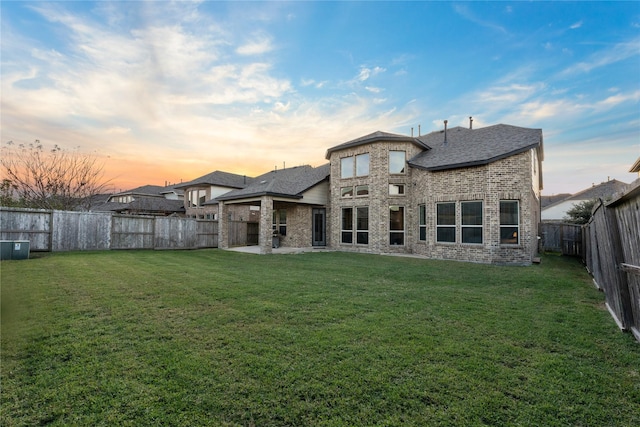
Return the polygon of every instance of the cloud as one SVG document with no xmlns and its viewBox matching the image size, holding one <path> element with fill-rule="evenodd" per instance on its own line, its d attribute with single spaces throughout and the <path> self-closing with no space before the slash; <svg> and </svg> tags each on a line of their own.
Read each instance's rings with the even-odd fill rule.
<svg viewBox="0 0 640 427">
<path fill-rule="evenodd" d="M 237 48 L 236 52 L 241 55 L 258 55 L 267 53 L 273 50 L 273 47 L 271 38 L 265 36 L 261 36 Z"/>
<path fill-rule="evenodd" d="M 583 22 L 582 20 L 573 24 L 568 28 L 573 29 L 577 29 L 583 26 Z"/>
<path fill-rule="evenodd" d="M 190 179 L 217 168 L 249 174 L 264 172 L 276 159 L 291 164 L 322 162 L 327 147 L 378 129 L 393 129 L 405 125 L 417 115 L 414 104 L 396 107 L 378 95 L 383 89 L 366 83 L 387 70 L 379 66 L 361 66 L 353 83 L 364 86 L 360 94 L 318 91 L 311 97 L 304 97 L 296 91 L 288 76 L 275 68 L 273 58 L 266 54 L 273 51 L 274 39 L 267 31 L 253 34 L 239 44 L 225 26 L 234 26 L 231 22 L 218 23 L 199 15 L 196 6 L 170 20 L 154 8 L 173 6 L 163 3 L 153 4 L 137 3 L 145 20 L 132 22 L 115 8 L 110 19 L 98 23 L 89 16 L 67 12 L 59 5 L 38 4 L 33 9 L 47 18 L 61 38 L 57 47 L 22 44 L 19 50 L 2 50 L 13 54 L 3 58 L 2 99 L 3 138 L 27 142 L 36 138 L 66 146 L 70 141 L 90 151 L 96 149 L 110 156 L 113 164 L 131 164 L 134 158 L 141 163 L 140 170 L 154 170 L 153 165 L 189 165 L 189 175 L 178 178 Z M 300 86 L 320 89 L 327 86 L 327 80 L 300 79 Z"/>
<path fill-rule="evenodd" d="M 586 61 L 582 61 L 563 70 L 559 75 L 565 76 L 583 73 L 587 73 L 595 69 L 605 67 L 614 63 L 622 61 L 640 55 L 640 37 L 626 42 L 618 43 L 600 50 L 592 54 Z"/>
<path fill-rule="evenodd" d="M 466 4 L 454 4 L 453 8 L 456 13 L 462 17 L 480 26 L 496 31 L 500 33 L 506 34 L 509 32 L 502 26 L 494 23 L 480 18 L 475 15 Z M 508 9 L 507 12 L 511 12 Z"/>
<path fill-rule="evenodd" d="M 383 68 L 378 66 L 371 68 L 370 68 L 363 66 L 360 70 L 359 74 L 356 78 L 357 81 L 363 82 L 377 75 L 386 71 L 387 70 Z"/>
</svg>

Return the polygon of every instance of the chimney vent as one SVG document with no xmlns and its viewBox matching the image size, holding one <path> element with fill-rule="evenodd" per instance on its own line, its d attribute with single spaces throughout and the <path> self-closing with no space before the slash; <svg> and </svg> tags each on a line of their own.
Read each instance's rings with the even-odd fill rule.
<svg viewBox="0 0 640 427">
<path fill-rule="evenodd" d="M 444 120 L 444 142 L 446 145 L 447 141 L 447 128 L 448 120 Z"/>
<path fill-rule="evenodd" d="M 418 135 L 420 138 L 421 134 L 421 125 L 418 125 Z"/>
<path fill-rule="evenodd" d="M 415 128 L 411 127 L 411 137 L 415 136 L 414 135 L 414 129 Z"/>
<path fill-rule="evenodd" d="M 469 118 L 469 129 L 473 129 L 472 125 L 473 123 L 473 119 L 471 115 Z"/>
</svg>

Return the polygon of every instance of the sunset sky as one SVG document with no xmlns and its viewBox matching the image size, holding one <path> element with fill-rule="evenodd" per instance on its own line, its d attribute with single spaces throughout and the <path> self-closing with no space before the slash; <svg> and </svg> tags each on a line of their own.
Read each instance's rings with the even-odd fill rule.
<svg viewBox="0 0 640 427">
<path fill-rule="evenodd" d="M 640 2 L 122 2 L 1 2 L 1 142 L 28 143 L 38 139 L 44 144 L 89 152 L 104 158 L 106 172 L 117 192 L 146 184 L 187 181 L 217 169 L 254 176 L 278 167 L 325 163 L 326 148 L 378 130 L 406 134 L 439 130 L 447 118 L 450 126 L 468 126 L 468 116 L 474 116 L 474 128 L 500 123 L 544 129 L 544 194 L 571 193 L 613 178 L 629 183 L 636 178 L 628 170 L 640 154 Z"/>
</svg>

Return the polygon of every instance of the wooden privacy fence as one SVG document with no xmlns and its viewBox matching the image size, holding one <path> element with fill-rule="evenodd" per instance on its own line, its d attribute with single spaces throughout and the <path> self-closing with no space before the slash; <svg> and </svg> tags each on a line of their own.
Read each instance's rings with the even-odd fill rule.
<svg viewBox="0 0 640 427">
<path fill-rule="evenodd" d="M 589 271 L 593 276 L 596 286 L 605 293 L 606 305 L 621 330 L 630 330 L 638 341 L 640 341 L 640 180 L 636 180 L 625 194 L 607 203 L 600 200 L 594 208 L 591 220 L 583 228 L 585 247 L 583 259 Z"/>
<path fill-rule="evenodd" d="M 582 226 L 577 224 L 562 223 L 554 222 L 541 222 L 542 251 L 547 251 L 560 252 L 564 255 L 577 256 L 582 256 L 583 249 L 582 238 Z"/>
<path fill-rule="evenodd" d="M 108 250 L 113 249 L 179 249 L 210 248 L 218 246 L 218 221 L 200 220 L 190 218 L 125 215 L 106 213 L 56 211 L 10 208 L 1 207 L 0 212 L 0 240 L 30 240 L 30 251 Z"/>
</svg>

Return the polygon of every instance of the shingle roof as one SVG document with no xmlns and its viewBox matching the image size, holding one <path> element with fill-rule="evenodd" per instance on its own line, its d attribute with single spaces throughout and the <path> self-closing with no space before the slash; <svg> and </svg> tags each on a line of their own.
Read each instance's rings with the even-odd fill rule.
<svg viewBox="0 0 640 427">
<path fill-rule="evenodd" d="M 420 137 L 421 142 L 432 149 L 418 154 L 408 162 L 411 166 L 433 171 L 488 164 L 506 157 L 520 153 L 536 147 L 542 148 L 542 130 L 518 127 L 509 125 L 499 124 L 483 128 L 473 129 L 458 127 L 447 129 L 447 143 L 444 142 L 444 131 L 436 131 Z M 542 152 L 540 156 L 542 161 Z"/>
<path fill-rule="evenodd" d="M 390 133 L 379 131 L 377 131 L 370 134 L 351 140 L 328 149 L 326 153 L 326 157 L 328 160 L 332 152 L 361 145 L 382 141 L 401 142 L 410 142 L 424 149 L 429 149 L 429 146 L 418 138 L 416 138 L 404 135 Z"/>
<path fill-rule="evenodd" d="M 541 205 L 541 209 L 551 205 L 564 200 L 572 196 L 572 194 L 568 193 L 562 193 L 560 194 L 553 195 L 547 196 L 541 196 L 540 201 Z"/>
<path fill-rule="evenodd" d="M 166 187 L 154 185 L 145 185 L 139 187 L 121 192 L 116 194 L 131 194 L 146 195 L 150 195 L 159 196 L 162 191 L 166 190 Z"/>
<path fill-rule="evenodd" d="M 550 207 L 561 202 L 570 201 L 577 201 L 599 199 L 607 200 L 613 198 L 614 196 L 627 190 L 630 185 L 615 179 L 596 185 L 594 185 L 571 196 L 563 199 L 547 206 Z"/>
<path fill-rule="evenodd" d="M 329 163 L 315 168 L 308 165 L 272 171 L 256 177 L 246 188 L 231 191 L 220 196 L 215 199 L 220 201 L 235 200 L 260 196 L 265 195 L 287 197 L 297 199 L 302 198 L 302 193 L 319 183 L 328 178 L 330 171 Z"/>
<path fill-rule="evenodd" d="M 177 185 L 174 187 L 182 189 L 199 185 L 214 185 L 232 188 L 243 188 L 250 184 L 254 178 L 236 174 L 220 171 L 215 171 L 195 179 L 194 180 Z"/>
<path fill-rule="evenodd" d="M 185 212 L 183 200 L 172 200 L 155 197 L 140 197 L 128 203 L 110 202 L 106 202 L 92 207 L 91 211 L 105 211 L 118 212 L 127 211 L 156 212 L 172 213 L 175 212 Z"/>
<path fill-rule="evenodd" d="M 114 194 L 115 195 L 125 195 L 130 194 L 137 195 L 158 196 L 162 196 L 167 193 L 174 192 L 179 195 L 185 193 L 181 190 L 178 190 L 173 186 L 144 185 L 136 188 L 124 191 Z"/>
</svg>

